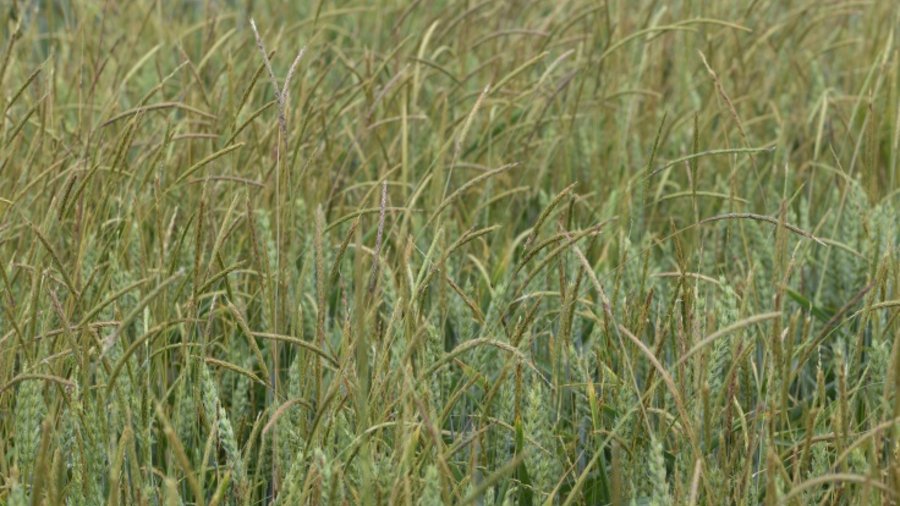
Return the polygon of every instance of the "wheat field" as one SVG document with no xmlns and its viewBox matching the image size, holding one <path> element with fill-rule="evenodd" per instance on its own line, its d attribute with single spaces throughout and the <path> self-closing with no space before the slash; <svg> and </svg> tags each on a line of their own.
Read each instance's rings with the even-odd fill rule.
<svg viewBox="0 0 900 506">
<path fill-rule="evenodd" d="M 0 504 L 10 505 L 745 505 L 887 505 L 900 503 L 900 7 L 895 1 L 417 0 L 254 1 L 250 0 L 7 0 L 0 7 Z"/>
</svg>

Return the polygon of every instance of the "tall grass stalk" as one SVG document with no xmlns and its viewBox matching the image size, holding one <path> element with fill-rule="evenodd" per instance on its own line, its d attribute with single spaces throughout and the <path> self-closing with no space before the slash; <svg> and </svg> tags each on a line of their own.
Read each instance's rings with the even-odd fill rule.
<svg viewBox="0 0 900 506">
<path fill-rule="evenodd" d="M 373 504 L 773 504 L 894 504 L 900 501 L 900 320 L 900 230 L 897 226 L 900 166 L 900 11 L 893 2 L 672 2 L 638 1 L 220 2 L 18 2 L 0 5 L 0 489 L 0 504 Z"/>
</svg>

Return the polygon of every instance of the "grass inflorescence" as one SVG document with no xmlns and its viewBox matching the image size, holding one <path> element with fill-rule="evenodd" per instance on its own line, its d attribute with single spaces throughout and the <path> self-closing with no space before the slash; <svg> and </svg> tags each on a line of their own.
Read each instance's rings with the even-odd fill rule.
<svg viewBox="0 0 900 506">
<path fill-rule="evenodd" d="M 900 499 L 900 232 L 900 100 L 899 11 L 893 1 L 707 2 L 604 1 L 253 2 L 43 2 L 15 0 L 0 7 L 0 441 L 0 503 L 93 505 L 434 504 L 896 504 Z"/>
</svg>

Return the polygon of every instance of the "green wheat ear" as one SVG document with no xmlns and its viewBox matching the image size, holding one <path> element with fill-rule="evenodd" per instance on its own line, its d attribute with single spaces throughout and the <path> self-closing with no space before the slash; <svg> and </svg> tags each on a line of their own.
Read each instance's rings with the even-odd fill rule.
<svg viewBox="0 0 900 506">
<path fill-rule="evenodd" d="M 16 476 L 17 469 L 13 469 L 13 474 L 11 477 L 11 484 L 7 499 L 7 506 L 27 506 L 32 503 L 28 498 L 25 487 L 20 484 Z"/>
<path fill-rule="evenodd" d="M 227 463 L 233 474 L 233 481 L 236 495 L 241 496 L 247 493 L 246 472 L 241 452 L 237 444 L 232 425 L 220 401 L 217 388 L 206 365 L 202 363 L 200 367 L 201 384 L 203 389 L 202 394 L 202 399 L 205 417 L 215 430 L 219 441 L 225 452 Z"/>
<path fill-rule="evenodd" d="M 14 426 L 15 434 L 13 442 L 17 465 L 24 479 L 30 481 L 33 472 L 41 437 L 40 428 L 47 411 L 43 393 L 43 383 L 39 380 L 29 380 L 21 383 L 17 389 Z"/>
<path fill-rule="evenodd" d="M 668 485 L 665 460 L 663 451 L 663 447 L 660 441 L 653 437 L 651 441 L 648 458 L 649 468 L 649 476 L 651 483 L 651 497 L 650 504 L 654 506 L 669 506 L 673 504 Z"/>
<path fill-rule="evenodd" d="M 555 420 L 552 413 L 552 400 L 540 378 L 533 377 L 528 387 L 527 402 L 524 418 L 524 424 L 525 432 L 532 442 L 526 458 L 526 464 L 528 468 L 534 490 L 542 497 L 548 495 L 555 487 L 562 477 L 562 469 L 556 451 L 556 437 L 553 431 Z"/>
<path fill-rule="evenodd" d="M 298 453 L 293 459 L 290 467 L 284 479 L 285 487 L 279 495 L 275 504 L 284 505 L 298 504 L 304 493 L 304 482 L 308 469 L 308 460 L 302 453 Z"/>
<path fill-rule="evenodd" d="M 433 465 L 429 465 L 426 470 L 423 480 L 423 489 L 418 502 L 418 506 L 439 506 L 444 504 L 441 494 L 441 487 L 439 474 L 437 468 Z"/>
<path fill-rule="evenodd" d="M 319 476 L 319 483 L 321 504 L 328 504 L 339 505 L 343 503 L 343 493 L 344 485 L 340 475 L 339 470 L 334 463 L 330 463 L 324 453 L 319 449 L 315 449 L 313 457 L 316 470 Z"/>
</svg>

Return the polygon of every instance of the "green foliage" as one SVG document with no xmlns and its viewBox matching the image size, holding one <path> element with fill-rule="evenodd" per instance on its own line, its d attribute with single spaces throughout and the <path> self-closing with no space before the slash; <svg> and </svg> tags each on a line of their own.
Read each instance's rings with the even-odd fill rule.
<svg viewBox="0 0 900 506">
<path fill-rule="evenodd" d="M 461 1 L 219 2 L 19 2 L 0 7 L 0 427 L 0 504 L 365 504 L 892 504 L 900 500 L 900 325 L 898 197 L 900 193 L 900 11 L 890 1 L 850 2 Z"/>
</svg>

